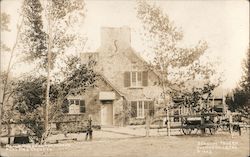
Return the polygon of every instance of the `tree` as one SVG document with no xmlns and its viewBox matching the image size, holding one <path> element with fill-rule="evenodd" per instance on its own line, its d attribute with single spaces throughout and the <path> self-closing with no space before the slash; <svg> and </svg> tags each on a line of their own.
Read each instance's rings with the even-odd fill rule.
<svg viewBox="0 0 250 157">
<path fill-rule="evenodd" d="M 153 71 L 158 74 L 159 85 L 162 89 L 162 96 L 164 100 L 165 104 L 167 108 L 167 115 L 168 115 L 168 105 L 172 98 L 179 95 L 189 96 L 193 94 L 195 91 L 203 89 L 202 92 L 196 92 L 196 94 L 202 94 L 202 95 L 210 93 L 213 88 L 219 84 L 220 80 L 218 79 L 213 83 L 211 80 L 215 73 L 214 64 L 206 60 L 205 52 L 208 47 L 206 41 L 199 41 L 197 45 L 191 48 L 184 47 L 180 44 L 183 38 L 183 34 L 181 30 L 177 28 L 174 24 L 169 18 L 161 9 L 162 8 L 150 4 L 145 1 L 138 1 L 137 14 L 138 19 L 141 21 L 144 30 L 143 37 L 152 52 L 151 55 L 153 55 L 153 60 L 149 69 Z M 199 81 L 202 80 L 205 82 L 202 87 L 194 87 L 194 81 Z M 209 89 L 211 90 L 205 90 L 205 88 Z M 170 127 L 168 124 L 168 128 Z M 169 122 L 169 116 L 168 117 Z"/>
<path fill-rule="evenodd" d="M 233 89 L 232 93 L 227 95 L 226 100 L 227 105 L 228 103 L 229 109 L 229 110 L 234 111 L 232 112 L 238 111 L 246 115 L 249 114 L 250 110 L 250 48 L 248 48 L 246 59 L 244 60 L 242 68 L 244 73 L 243 74 L 240 82 L 238 86 L 234 89 Z"/>
<path fill-rule="evenodd" d="M 243 65 L 243 69 L 244 75 L 243 73 L 242 79 L 240 85 L 243 89 L 244 91 L 250 95 L 250 45 L 249 47 L 246 55 L 246 59 L 244 61 Z"/>
<path fill-rule="evenodd" d="M 0 134 L 1 136 L 2 128 L 2 124 L 3 120 L 8 121 L 8 120 L 11 115 L 10 113 L 6 111 L 9 109 L 5 108 L 7 103 L 9 103 L 9 99 L 13 93 L 12 86 L 13 82 L 10 78 L 10 74 L 14 65 L 15 65 L 14 58 L 18 43 L 19 43 L 20 39 L 20 30 L 23 24 L 23 21 L 21 15 L 19 15 L 19 19 L 17 23 L 17 31 L 15 39 L 12 47 L 11 48 L 1 41 L 1 48 L 0 55 L 1 59 L 0 66 L 0 80 L 1 84 L 0 91 Z M 3 12 L 1 12 L 1 33 L 6 31 L 8 32 L 12 31 L 9 28 L 10 16 L 7 14 Z M 4 59 L 7 60 L 7 69 L 4 69 L 2 66 L 2 58 L 6 58 Z M 7 116 L 7 120 L 6 118 Z"/>
<path fill-rule="evenodd" d="M 84 93 L 84 91 L 91 87 L 95 86 L 96 75 L 93 70 L 93 63 L 89 63 L 88 65 L 80 64 L 80 59 L 76 57 L 71 57 L 66 59 L 65 62 L 66 66 L 63 66 L 60 72 L 57 73 L 57 77 L 61 75 L 64 76 L 54 81 L 51 83 L 49 96 L 50 100 L 49 117 L 48 116 L 49 121 L 53 121 L 60 118 L 64 118 L 62 113 L 65 109 L 64 103 L 63 103 L 68 95 L 76 95 Z M 15 108 L 21 115 L 22 119 L 21 123 L 24 123 L 26 127 L 30 129 L 35 135 L 35 141 L 40 143 L 40 144 L 44 142 L 44 138 L 46 138 L 44 135 L 45 130 L 44 125 L 44 119 L 41 110 L 43 106 L 46 101 L 46 96 L 45 92 L 47 87 L 46 86 L 46 76 L 30 76 L 18 81 L 15 86 L 14 100 Z M 49 129 L 48 135 L 51 133 Z"/>
<path fill-rule="evenodd" d="M 10 20 L 10 16 L 7 14 L 3 12 L 1 12 L 1 32 L 4 31 L 8 31 L 9 33 L 10 30 L 8 24 L 9 26 Z M 7 46 L 1 41 L 1 51 L 10 51 L 10 48 Z"/>
<path fill-rule="evenodd" d="M 52 71 L 57 60 L 56 58 L 65 52 L 68 48 L 72 47 L 73 43 L 78 40 L 84 43 L 83 38 L 79 37 L 75 31 L 74 33 L 75 24 L 79 23 L 79 19 L 84 19 L 84 12 L 85 4 L 83 0 L 77 0 L 69 1 L 65 0 L 59 1 L 55 0 L 47 1 L 46 5 L 44 6 L 45 10 L 45 19 L 42 19 L 43 7 L 39 0 L 25 0 L 23 4 L 23 12 L 25 19 L 25 26 L 22 33 L 23 41 L 24 52 L 26 53 L 26 59 L 30 61 L 35 61 L 39 63 L 39 64 L 47 74 L 46 102 L 44 105 L 45 127 L 45 131 L 44 136 L 47 136 L 48 132 L 48 120 L 49 98 L 51 75 Z M 45 29 L 43 29 L 43 24 L 47 24 Z"/>
</svg>

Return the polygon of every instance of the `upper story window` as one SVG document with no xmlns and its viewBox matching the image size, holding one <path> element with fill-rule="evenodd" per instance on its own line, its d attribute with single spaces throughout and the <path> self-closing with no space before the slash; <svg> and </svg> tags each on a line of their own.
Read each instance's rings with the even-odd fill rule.
<svg viewBox="0 0 250 157">
<path fill-rule="evenodd" d="M 132 73 L 131 71 L 131 86 L 135 87 L 139 87 L 142 86 L 142 72 L 137 72 L 133 71 Z"/>
<path fill-rule="evenodd" d="M 125 72 L 124 75 L 124 86 L 127 87 L 137 87 L 148 86 L 148 72 L 146 71 L 132 71 L 130 72 Z"/>
</svg>

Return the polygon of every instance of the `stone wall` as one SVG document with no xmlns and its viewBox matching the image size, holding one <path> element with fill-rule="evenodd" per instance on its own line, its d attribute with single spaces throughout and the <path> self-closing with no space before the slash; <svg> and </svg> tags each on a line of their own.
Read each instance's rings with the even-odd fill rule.
<svg viewBox="0 0 250 157">
<path fill-rule="evenodd" d="M 99 70 L 113 85 L 123 93 L 124 93 L 127 99 L 132 99 L 136 100 L 141 99 L 151 99 L 158 98 L 161 92 L 161 88 L 158 85 L 157 77 L 155 73 L 147 70 L 146 62 L 135 52 L 131 46 L 130 39 L 131 34 L 130 30 L 126 27 L 119 28 L 103 28 L 101 35 L 102 43 L 100 47 L 97 51 L 99 54 L 99 58 L 98 62 Z M 124 86 L 124 73 L 132 71 L 134 70 L 139 71 L 148 71 L 148 85 L 141 88 L 133 88 Z M 123 44 L 118 44 L 117 42 L 121 43 Z"/>
</svg>

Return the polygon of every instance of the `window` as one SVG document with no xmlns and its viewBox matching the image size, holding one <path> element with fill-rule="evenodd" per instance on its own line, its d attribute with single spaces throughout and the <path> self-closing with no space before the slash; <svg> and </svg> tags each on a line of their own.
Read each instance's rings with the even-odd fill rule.
<svg viewBox="0 0 250 157">
<path fill-rule="evenodd" d="M 138 108 L 137 106 L 138 110 L 137 109 L 138 113 L 137 111 L 137 117 L 142 117 L 143 119 L 144 115 L 144 106 L 142 101 L 138 101 Z"/>
<path fill-rule="evenodd" d="M 136 80 L 137 76 L 137 73 L 135 72 L 131 72 L 131 85 L 133 86 L 137 86 L 137 78 Z"/>
<path fill-rule="evenodd" d="M 147 86 L 148 84 L 148 72 L 144 71 L 133 71 L 129 72 L 125 72 L 124 75 L 124 86 L 127 87 L 138 87 Z"/>
<path fill-rule="evenodd" d="M 84 100 L 80 100 L 80 113 L 85 113 L 86 112 L 85 107 L 85 101 Z"/>
<path fill-rule="evenodd" d="M 142 85 L 142 72 L 137 72 L 133 71 L 132 73 L 131 71 L 131 86 L 134 87 L 141 87 Z"/>
<path fill-rule="evenodd" d="M 68 100 L 69 106 L 69 108 L 68 113 L 70 114 L 74 114 L 85 113 L 86 111 L 85 106 L 85 102 L 84 100 L 76 99 L 70 99 Z"/>
<path fill-rule="evenodd" d="M 154 108 L 153 103 L 152 101 L 131 101 L 131 117 L 142 118 L 144 118 L 145 117 L 148 112 L 150 116 L 153 116 L 154 112 Z"/>
</svg>

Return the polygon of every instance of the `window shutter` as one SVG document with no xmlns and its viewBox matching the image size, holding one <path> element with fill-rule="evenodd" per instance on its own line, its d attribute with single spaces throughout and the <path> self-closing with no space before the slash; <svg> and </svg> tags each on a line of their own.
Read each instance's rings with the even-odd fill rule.
<svg viewBox="0 0 250 157">
<path fill-rule="evenodd" d="M 144 101 L 144 109 L 148 110 L 149 108 L 149 102 L 148 101 Z"/>
<path fill-rule="evenodd" d="M 79 105 L 79 100 L 75 100 L 75 105 Z"/>
<path fill-rule="evenodd" d="M 124 87 L 130 87 L 130 81 L 131 83 L 130 78 L 130 72 L 125 72 L 124 75 Z"/>
<path fill-rule="evenodd" d="M 86 112 L 85 107 L 85 101 L 84 100 L 80 100 L 80 113 L 85 113 Z"/>
<path fill-rule="evenodd" d="M 148 72 L 147 71 L 143 71 L 142 73 L 142 77 L 143 81 L 142 79 L 142 85 L 144 86 L 148 86 Z"/>
<path fill-rule="evenodd" d="M 144 116 L 148 115 L 149 113 L 149 102 L 148 101 L 144 101 Z"/>
<path fill-rule="evenodd" d="M 149 107 L 149 114 L 150 116 L 154 116 L 154 105 L 153 101 L 150 101 L 148 105 Z"/>
<path fill-rule="evenodd" d="M 131 117 L 137 117 L 137 102 L 136 101 L 132 101 L 131 104 Z"/>
<path fill-rule="evenodd" d="M 64 113 L 68 113 L 69 111 L 69 102 L 66 98 L 63 102 L 62 107 L 62 112 Z"/>
</svg>

